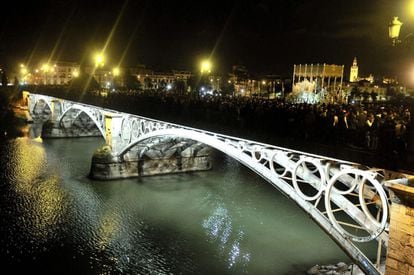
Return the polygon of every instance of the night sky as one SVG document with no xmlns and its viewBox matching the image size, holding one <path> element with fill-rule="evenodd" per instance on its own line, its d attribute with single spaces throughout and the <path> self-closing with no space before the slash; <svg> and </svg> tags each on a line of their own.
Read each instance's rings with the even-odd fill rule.
<svg viewBox="0 0 414 275">
<path fill-rule="evenodd" d="M 408 13 L 408 0 L 315 0 L 203 1 L 163 1 L 159 0 L 145 1 L 77 1 L 49 0 L 6 4 L 2 2 L 0 37 L 0 64 L 10 67 L 20 63 L 35 64 L 47 59 L 78 62 L 85 64 L 89 63 L 93 52 L 103 48 L 111 35 L 105 51 L 110 64 L 125 66 L 144 64 L 156 70 L 181 69 L 194 70 L 201 58 L 211 56 L 217 72 L 228 72 L 234 64 L 244 65 L 253 73 L 270 73 L 291 76 L 294 64 L 315 63 L 344 64 L 346 79 L 353 57 L 357 56 L 361 75 L 372 73 L 376 76 L 389 75 L 403 76 L 414 61 L 414 48 L 403 47 L 393 48 L 388 37 L 388 24 L 395 15 L 403 22 L 402 37 L 414 30 L 414 14 Z"/>
</svg>

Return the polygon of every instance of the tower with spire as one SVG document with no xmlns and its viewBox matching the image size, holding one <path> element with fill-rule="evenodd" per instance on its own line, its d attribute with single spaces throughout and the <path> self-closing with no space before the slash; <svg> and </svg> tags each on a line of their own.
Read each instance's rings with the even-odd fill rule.
<svg viewBox="0 0 414 275">
<path fill-rule="evenodd" d="M 350 79 L 349 77 L 350 82 L 357 82 L 358 80 L 358 70 L 357 59 L 358 58 L 354 57 L 353 64 L 350 69 Z"/>
</svg>

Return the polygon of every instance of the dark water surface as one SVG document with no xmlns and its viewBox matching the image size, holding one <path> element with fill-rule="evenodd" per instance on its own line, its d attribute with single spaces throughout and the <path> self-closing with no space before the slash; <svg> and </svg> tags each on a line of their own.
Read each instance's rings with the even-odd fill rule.
<svg viewBox="0 0 414 275">
<path fill-rule="evenodd" d="M 100 182 L 88 179 L 92 153 L 104 141 L 98 138 L 60 139 L 43 139 L 18 138 L 0 143 L 0 251 L 3 264 L 1 270 L 12 269 L 10 273 L 77 274 L 300 274 L 315 264 L 349 262 L 348 258 L 326 234 L 298 207 L 261 178 L 237 162 L 216 151 L 214 155 L 214 169 L 206 172 L 182 174 Z"/>
</svg>

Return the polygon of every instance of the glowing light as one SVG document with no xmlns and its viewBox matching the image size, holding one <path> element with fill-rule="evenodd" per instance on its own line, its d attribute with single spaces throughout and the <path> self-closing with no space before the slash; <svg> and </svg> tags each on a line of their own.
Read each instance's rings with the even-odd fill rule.
<svg viewBox="0 0 414 275">
<path fill-rule="evenodd" d="M 76 78 L 79 77 L 79 71 L 78 70 L 74 70 L 72 74 L 72 76 Z"/>
<path fill-rule="evenodd" d="M 397 40 L 399 36 L 400 30 L 403 23 L 400 21 L 399 21 L 398 17 L 394 17 L 392 22 L 389 25 L 389 37 L 394 40 Z"/>
<path fill-rule="evenodd" d="M 410 15 L 410 16 L 414 16 L 414 0 L 410 0 L 408 4 L 408 11 Z"/>
<path fill-rule="evenodd" d="M 265 85 L 266 83 L 266 81 L 262 81 L 262 84 Z"/>
<path fill-rule="evenodd" d="M 172 86 L 173 85 L 169 84 L 166 86 L 167 90 L 171 90 Z"/>
<path fill-rule="evenodd" d="M 46 63 L 44 63 L 41 68 L 42 71 L 44 72 L 48 72 L 50 69 L 50 65 Z"/>
<path fill-rule="evenodd" d="M 113 68 L 113 72 L 112 72 L 114 76 L 119 76 L 120 74 L 120 69 L 118 67 L 114 67 L 116 68 Z"/>
<path fill-rule="evenodd" d="M 97 67 L 103 67 L 105 62 L 105 55 L 104 57 L 103 53 L 96 53 L 94 57 L 95 65 Z"/>
<path fill-rule="evenodd" d="M 22 75 L 26 75 L 28 72 L 27 68 L 23 67 L 22 67 L 20 71 Z"/>
<path fill-rule="evenodd" d="M 204 60 L 203 62 L 202 60 L 200 67 L 201 73 L 210 73 L 212 68 L 212 65 L 210 61 L 208 60 Z"/>
</svg>

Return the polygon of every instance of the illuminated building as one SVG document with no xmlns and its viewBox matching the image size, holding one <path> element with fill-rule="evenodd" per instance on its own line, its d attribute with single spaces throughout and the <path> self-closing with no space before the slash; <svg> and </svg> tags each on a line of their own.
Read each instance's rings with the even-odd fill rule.
<svg viewBox="0 0 414 275">
<path fill-rule="evenodd" d="M 66 85 L 74 78 L 78 77 L 80 72 L 80 65 L 74 62 L 52 61 L 50 62 L 41 64 L 33 70 L 27 68 L 27 72 L 23 78 L 21 74 L 22 72 L 20 70 L 20 74 L 16 74 L 22 83 L 32 85 Z"/>
<path fill-rule="evenodd" d="M 358 58 L 354 57 L 353 64 L 350 69 L 350 76 L 349 81 L 352 82 L 357 82 L 358 80 L 358 70 L 357 59 Z"/>
</svg>

